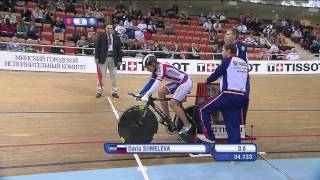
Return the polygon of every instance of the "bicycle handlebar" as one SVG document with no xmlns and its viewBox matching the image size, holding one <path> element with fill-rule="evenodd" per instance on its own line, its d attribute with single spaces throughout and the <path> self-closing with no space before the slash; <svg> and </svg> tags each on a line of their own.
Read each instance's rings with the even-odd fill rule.
<svg viewBox="0 0 320 180">
<path fill-rule="evenodd" d="M 172 99 L 173 98 L 166 98 L 152 97 L 150 95 L 149 100 L 150 101 L 168 101 Z M 130 93 L 129 91 L 128 95 L 129 95 L 136 98 L 140 98 L 142 97 L 133 93 Z"/>
</svg>

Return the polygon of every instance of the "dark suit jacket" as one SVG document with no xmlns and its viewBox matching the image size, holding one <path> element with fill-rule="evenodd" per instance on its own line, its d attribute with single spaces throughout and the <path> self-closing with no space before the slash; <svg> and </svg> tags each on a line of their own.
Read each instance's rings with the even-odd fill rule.
<svg viewBox="0 0 320 180">
<path fill-rule="evenodd" d="M 95 48 L 95 59 L 97 59 L 99 60 L 99 64 L 104 64 L 108 55 L 108 37 L 106 32 L 104 32 L 97 38 Z M 122 57 L 121 44 L 119 36 L 115 33 L 112 34 L 113 40 L 113 55 L 115 63 L 115 65 L 121 64 L 119 63 L 122 62 Z"/>
</svg>

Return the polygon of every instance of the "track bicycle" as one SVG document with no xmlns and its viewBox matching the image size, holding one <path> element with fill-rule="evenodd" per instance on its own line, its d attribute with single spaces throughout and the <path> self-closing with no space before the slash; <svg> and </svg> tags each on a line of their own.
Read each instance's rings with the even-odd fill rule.
<svg viewBox="0 0 320 180">
<path fill-rule="evenodd" d="M 146 104 L 140 105 L 135 105 L 130 107 L 123 112 L 120 118 L 118 125 L 118 132 L 122 142 L 129 143 L 148 143 L 152 141 L 154 137 L 158 130 L 158 123 L 159 123 L 166 127 L 168 134 L 175 134 L 180 131 L 183 126 L 181 119 L 175 114 L 173 121 L 168 117 L 165 114 L 155 103 L 155 101 L 168 101 L 172 98 L 162 98 L 150 97 Z M 196 120 L 197 118 L 197 114 L 195 110 L 195 106 L 191 106 L 185 109 L 181 104 L 182 108 L 184 109 L 189 122 L 193 124 L 194 128 L 188 135 L 179 135 L 180 139 L 184 141 L 189 143 L 194 142 L 195 136 L 200 126 Z M 137 99 L 141 98 L 141 97 L 132 93 L 127 93 L 131 96 Z"/>
</svg>

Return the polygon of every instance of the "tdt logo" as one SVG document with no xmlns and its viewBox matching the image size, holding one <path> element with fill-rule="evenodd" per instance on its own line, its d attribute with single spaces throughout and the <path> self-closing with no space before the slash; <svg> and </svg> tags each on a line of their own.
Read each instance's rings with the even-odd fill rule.
<svg viewBox="0 0 320 180">
<path fill-rule="evenodd" d="M 197 72 L 205 72 L 205 63 L 197 63 Z"/>
<path fill-rule="evenodd" d="M 208 63 L 207 66 L 207 72 L 213 72 L 215 69 L 215 64 L 211 63 Z"/>
<path fill-rule="evenodd" d="M 126 70 L 126 61 L 122 61 L 121 65 L 117 67 L 117 70 Z"/>
<path fill-rule="evenodd" d="M 281 71 L 282 72 L 284 67 L 282 66 L 285 66 L 281 63 L 277 63 L 279 64 L 276 64 L 276 71 L 280 72 Z"/>
<path fill-rule="evenodd" d="M 213 72 L 215 69 L 215 64 L 211 63 L 206 63 L 208 64 L 202 63 L 197 63 L 197 72 Z"/>
<path fill-rule="evenodd" d="M 273 63 L 269 63 L 268 66 L 268 72 L 274 72 L 275 70 L 275 64 Z"/>
<path fill-rule="evenodd" d="M 269 63 L 268 66 L 268 72 L 272 72 L 276 71 L 279 72 L 283 72 L 284 66 L 284 64 L 280 63 L 274 64 L 276 63 Z"/>
</svg>

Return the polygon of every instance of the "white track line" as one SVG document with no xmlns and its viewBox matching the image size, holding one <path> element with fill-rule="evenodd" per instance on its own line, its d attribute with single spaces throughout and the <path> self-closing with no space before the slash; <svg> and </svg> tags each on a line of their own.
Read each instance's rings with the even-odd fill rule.
<svg viewBox="0 0 320 180">
<path fill-rule="evenodd" d="M 283 171 L 279 168 L 275 166 L 275 165 L 270 162 L 272 161 L 270 161 L 263 155 L 267 153 L 263 152 L 259 152 L 258 155 L 269 165 L 275 170 L 286 177 L 288 180 L 292 180 L 294 179 L 290 177 L 289 174 L 288 174 L 284 171 Z"/>
<path fill-rule="evenodd" d="M 139 167 L 138 168 L 138 169 L 142 174 L 144 178 L 144 180 L 149 180 L 149 178 L 146 172 L 147 170 L 148 169 L 144 166 L 143 165 L 138 155 L 136 154 L 134 154 L 135 159 Z M 114 114 L 115 114 L 117 121 L 119 121 L 119 116 L 118 112 L 115 108 L 110 97 L 105 96 L 105 97 L 108 101 L 111 107 Z"/>
<path fill-rule="evenodd" d="M 113 104 L 111 99 L 110 98 L 110 97 L 105 96 L 105 97 L 108 101 L 111 107 L 114 114 L 115 114 L 117 121 L 119 121 L 119 116 L 118 112 L 115 108 Z"/>
</svg>

